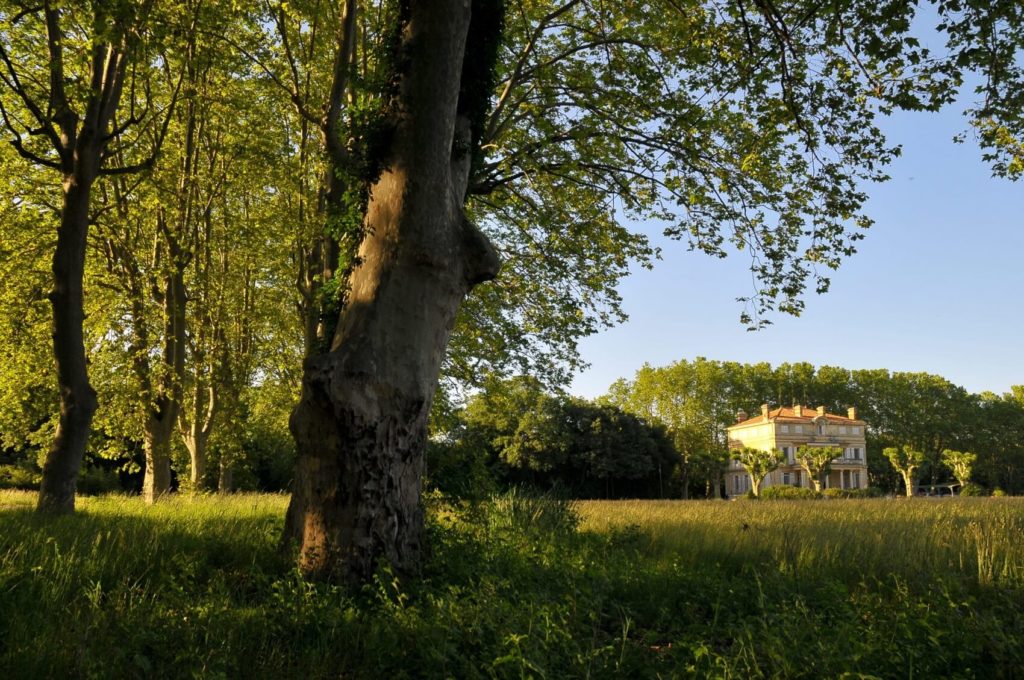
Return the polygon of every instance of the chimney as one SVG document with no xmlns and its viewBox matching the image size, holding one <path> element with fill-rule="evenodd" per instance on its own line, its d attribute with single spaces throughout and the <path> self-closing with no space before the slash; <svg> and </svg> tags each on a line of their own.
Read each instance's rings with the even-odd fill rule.
<svg viewBox="0 0 1024 680">
<path fill-rule="evenodd" d="M 818 406 L 816 410 L 818 416 L 824 416 L 825 414 L 825 406 Z"/>
<path fill-rule="evenodd" d="M 767 418 L 768 418 L 769 412 L 769 406 L 767 403 L 761 405 L 761 413 L 762 417 Z"/>
<path fill-rule="evenodd" d="M 736 412 L 736 422 L 739 423 L 744 421 L 748 419 L 748 415 L 746 411 L 741 409 Z"/>
<path fill-rule="evenodd" d="M 856 407 L 851 407 L 849 408 L 848 409 L 848 418 L 852 420 L 857 420 L 857 411 Z"/>
<path fill-rule="evenodd" d="M 803 417 L 803 408 L 801 404 L 797 404 L 793 406 L 793 408 L 795 417 Z"/>
</svg>

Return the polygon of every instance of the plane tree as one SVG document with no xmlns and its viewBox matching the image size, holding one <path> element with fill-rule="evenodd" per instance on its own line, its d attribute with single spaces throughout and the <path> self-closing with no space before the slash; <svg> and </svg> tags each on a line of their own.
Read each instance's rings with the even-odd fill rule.
<svg viewBox="0 0 1024 680">
<path fill-rule="evenodd" d="M 901 476 L 904 482 L 906 496 L 910 497 L 914 495 L 917 483 L 919 468 L 928 460 L 922 451 L 913 449 L 908 446 L 899 446 L 897 447 L 888 447 L 883 450 L 883 454 Z"/>
<path fill-rule="evenodd" d="M 971 452 L 958 451 L 949 449 L 942 450 L 941 456 L 943 464 L 951 470 L 954 476 L 962 486 L 967 485 L 971 478 L 973 467 L 977 459 L 977 455 Z"/>
<path fill-rule="evenodd" d="M 813 483 L 815 491 L 821 491 L 830 472 L 832 461 L 844 454 L 841 447 L 816 447 L 807 445 L 798 447 L 796 459 L 807 473 L 808 477 Z"/>
<path fill-rule="evenodd" d="M 755 496 L 759 496 L 761 487 L 767 475 L 784 463 L 786 459 L 784 452 L 780 449 L 772 449 L 768 450 L 749 447 L 744 447 L 730 451 L 731 459 L 738 462 L 747 473 L 751 481 L 751 490 Z"/>
<path fill-rule="evenodd" d="M 766 323 L 769 310 L 800 313 L 805 289 L 828 290 L 828 271 L 852 254 L 870 220 L 863 212 L 866 182 L 885 180 L 884 167 L 897 153 L 874 124 L 879 111 L 936 106 L 949 97 L 939 72 L 916 43 L 879 38 L 904 35 L 915 10 L 904 3 L 639 3 L 548 2 L 503 4 L 480 0 L 467 5 L 403 3 L 394 8 L 345 3 L 339 26 L 381 16 L 384 53 L 375 60 L 387 75 L 378 97 L 381 146 L 357 145 L 368 162 L 350 186 L 366 198 L 352 259 L 326 352 L 306 360 L 302 397 L 291 419 L 299 456 L 296 486 L 286 525 L 286 540 L 297 542 L 305 571 L 366 577 L 381 557 L 400 570 L 415 569 L 421 549 L 422 517 L 419 500 L 426 421 L 454 324 L 460 313 L 484 327 L 537 329 L 541 345 L 550 319 L 576 318 L 587 333 L 616 311 L 616 296 L 601 272 L 626 270 L 621 251 L 646 260 L 654 251 L 628 228 L 632 219 L 661 221 L 667 234 L 716 257 L 738 249 L 750 254 L 754 285 L 741 318 L 754 328 Z M 503 294 L 522 299 L 516 262 L 541 267 L 539 298 L 558 303 L 505 307 Z M 481 299 L 462 305 L 468 291 L 498 275 L 500 254 L 507 254 L 509 281 L 481 288 Z M 484 356 L 467 367 L 486 367 L 487 337 L 524 337 L 483 331 L 466 337 Z M 341 30 L 337 54 L 348 60 L 350 33 Z M 356 94 L 361 84 L 349 78 L 344 85 Z"/>
</svg>

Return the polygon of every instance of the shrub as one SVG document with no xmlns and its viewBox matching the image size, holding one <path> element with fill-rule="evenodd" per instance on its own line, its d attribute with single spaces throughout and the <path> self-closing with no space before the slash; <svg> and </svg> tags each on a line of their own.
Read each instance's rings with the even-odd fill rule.
<svg viewBox="0 0 1024 680">
<path fill-rule="evenodd" d="M 810 499 L 821 498 L 820 494 L 809 488 L 786 485 L 777 485 L 763 489 L 761 493 L 761 498 L 766 499 Z"/>
<path fill-rule="evenodd" d="M 997 497 L 1002 497 L 1007 496 L 1007 493 L 1002 489 L 998 487 L 997 487 L 992 491 L 992 496 Z"/>
<path fill-rule="evenodd" d="M 453 498 L 479 500 L 493 496 L 498 490 L 497 480 L 487 464 L 487 453 L 466 443 L 453 443 L 429 441 L 426 450 L 428 477 L 425 483 L 426 488 L 436 489 Z"/>
<path fill-rule="evenodd" d="M 77 485 L 77 491 L 82 494 L 91 495 L 96 495 L 113 492 L 120 488 L 119 478 L 116 472 L 96 467 L 86 467 L 81 470 Z"/>
<path fill-rule="evenodd" d="M 868 488 L 851 489 L 831 488 L 825 489 L 822 493 L 823 496 L 829 498 L 878 498 L 884 496 L 884 492 L 880 489 L 876 487 L 866 487 Z"/>
<path fill-rule="evenodd" d="M 963 486 L 960 492 L 960 496 L 987 496 L 988 492 L 981 486 L 971 482 L 969 482 Z"/>
<path fill-rule="evenodd" d="M 37 490 L 41 480 L 41 472 L 33 466 L 29 464 L 12 464 L 10 465 L 0 465 L 0 488 L 28 490 Z"/>
</svg>

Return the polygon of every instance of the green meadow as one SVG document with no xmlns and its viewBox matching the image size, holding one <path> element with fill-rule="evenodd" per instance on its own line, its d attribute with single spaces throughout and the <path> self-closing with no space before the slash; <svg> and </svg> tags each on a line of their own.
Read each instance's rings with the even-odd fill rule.
<svg viewBox="0 0 1024 680">
<path fill-rule="evenodd" d="M 36 517 L 31 493 L 2 491 L 0 495 L 0 670 L 5 678 L 80 677 L 522 678 L 619 677 L 1018 677 L 1024 660 L 1024 501 L 1015 498 L 897 499 L 790 501 L 659 501 L 571 502 L 512 493 L 485 503 L 454 505 L 438 497 L 428 498 L 428 553 L 421 573 L 400 577 L 381 567 L 372 583 L 358 589 L 303 579 L 277 548 L 287 497 L 275 495 L 176 497 L 152 507 L 126 496 L 80 498 L 80 513 L 54 520 Z"/>
</svg>

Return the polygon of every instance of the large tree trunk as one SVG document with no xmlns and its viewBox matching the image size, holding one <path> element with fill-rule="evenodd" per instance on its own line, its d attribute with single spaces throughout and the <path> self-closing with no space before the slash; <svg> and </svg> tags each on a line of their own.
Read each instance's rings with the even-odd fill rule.
<svg viewBox="0 0 1024 680">
<path fill-rule="evenodd" d="M 63 203 L 57 243 L 52 266 L 54 286 L 50 296 L 53 314 L 53 343 L 60 396 L 60 415 L 56 434 L 44 464 L 38 506 L 39 511 L 59 514 L 73 512 L 78 474 L 85 452 L 93 415 L 97 407 L 97 396 L 88 379 L 83 329 L 84 311 L 83 284 L 90 190 L 96 174 L 87 168 L 65 176 Z"/>
<path fill-rule="evenodd" d="M 443 357 L 459 305 L 473 285 L 497 275 L 498 257 L 484 235 L 466 218 L 462 208 L 469 168 L 469 125 L 457 112 L 464 47 L 470 15 L 468 0 L 425 3 L 412 0 L 402 38 L 394 135 L 384 170 L 371 189 L 364 240 L 330 352 L 306 361 L 301 400 L 292 414 L 291 427 L 299 452 L 295 485 L 286 525 L 286 540 L 298 541 L 300 565 L 306 573 L 367 578 L 381 557 L 402 573 L 416 569 L 420 555 L 423 521 L 420 499 L 427 421 Z"/>
</svg>

